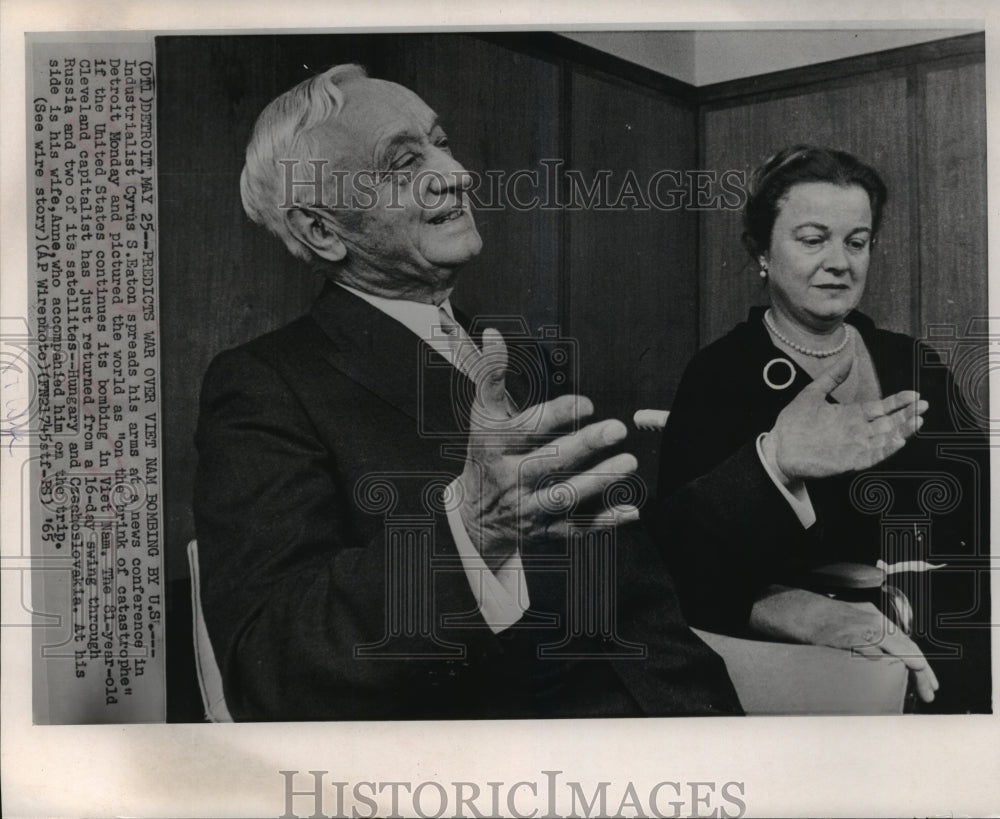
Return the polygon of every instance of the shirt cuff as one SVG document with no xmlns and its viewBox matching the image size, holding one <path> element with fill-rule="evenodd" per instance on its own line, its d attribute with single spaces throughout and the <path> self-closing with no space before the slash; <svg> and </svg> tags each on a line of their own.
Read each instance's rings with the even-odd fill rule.
<svg viewBox="0 0 1000 819">
<path fill-rule="evenodd" d="M 816 515 L 805 485 L 803 481 L 795 481 L 791 489 L 785 486 L 769 466 L 763 452 L 762 441 L 767 433 L 763 433 L 757 437 L 756 446 L 757 454 L 768 476 L 788 503 L 804 528 L 810 528 L 816 521 Z"/>
<path fill-rule="evenodd" d="M 530 603 L 520 552 L 516 551 L 494 572 L 489 569 L 474 546 L 457 509 L 450 509 L 447 514 L 450 529 L 469 584 L 483 618 L 493 633 L 502 632 L 520 620 Z"/>
</svg>

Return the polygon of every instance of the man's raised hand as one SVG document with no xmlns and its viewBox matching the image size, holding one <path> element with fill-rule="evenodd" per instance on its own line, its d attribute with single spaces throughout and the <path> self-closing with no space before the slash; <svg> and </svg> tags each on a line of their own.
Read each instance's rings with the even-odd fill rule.
<svg viewBox="0 0 1000 819">
<path fill-rule="evenodd" d="M 567 513 L 580 505 L 597 503 L 596 526 L 636 521 L 640 514 L 634 505 L 607 505 L 608 489 L 638 468 L 635 456 L 625 453 L 610 456 L 593 465 L 610 448 L 620 443 L 628 435 L 624 424 L 614 419 L 576 428 L 593 413 L 593 404 L 583 396 L 566 395 L 519 412 L 512 408 L 506 391 L 507 349 L 500 333 L 490 328 L 483 334 L 483 356 L 477 365 L 476 396 L 471 416 L 466 462 L 459 481 L 462 492 L 460 512 L 465 529 L 488 566 L 495 569 L 504 563 L 519 547 L 541 539 L 563 537 L 568 531 Z"/>
</svg>

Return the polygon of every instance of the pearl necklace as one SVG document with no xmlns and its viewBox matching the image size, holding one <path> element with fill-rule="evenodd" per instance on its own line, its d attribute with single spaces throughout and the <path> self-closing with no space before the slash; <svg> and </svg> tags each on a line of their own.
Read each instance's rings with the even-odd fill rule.
<svg viewBox="0 0 1000 819">
<path fill-rule="evenodd" d="M 846 324 L 843 325 L 845 333 L 843 341 L 833 349 L 825 351 L 808 348 L 798 344 L 789 339 L 780 332 L 775 326 L 771 317 L 770 307 L 764 314 L 763 318 L 768 328 L 779 340 L 792 349 L 805 355 L 816 358 L 826 358 L 837 354 L 844 350 L 849 342 L 852 334 L 850 326 Z"/>
</svg>

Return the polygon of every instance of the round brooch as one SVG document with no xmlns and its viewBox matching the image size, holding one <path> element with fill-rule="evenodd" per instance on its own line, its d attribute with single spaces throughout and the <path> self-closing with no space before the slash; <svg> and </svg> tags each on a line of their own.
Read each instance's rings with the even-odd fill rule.
<svg viewBox="0 0 1000 819">
<path fill-rule="evenodd" d="M 782 390 L 787 388 L 794 382 L 796 373 L 795 368 L 791 361 L 783 357 L 779 357 L 771 360 L 763 367 L 763 380 L 768 387 L 774 390 Z M 788 368 L 787 380 L 780 382 L 772 380 L 771 370 L 775 365 L 779 365 L 779 375 L 781 365 Z"/>
</svg>

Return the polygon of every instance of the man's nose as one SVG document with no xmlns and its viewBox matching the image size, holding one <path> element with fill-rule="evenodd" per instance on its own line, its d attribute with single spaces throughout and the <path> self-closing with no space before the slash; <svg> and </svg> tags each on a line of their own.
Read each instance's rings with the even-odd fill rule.
<svg viewBox="0 0 1000 819">
<path fill-rule="evenodd" d="M 436 194 L 469 190 L 473 183 L 472 175 L 449 152 L 439 149 L 435 149 L 434 156 L 429 163 L 428 186 L 429 192 Z"/>
</svg>

